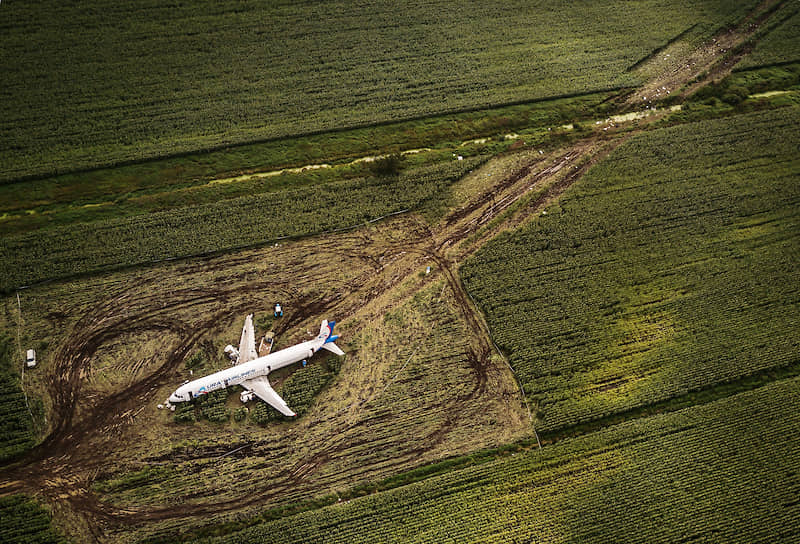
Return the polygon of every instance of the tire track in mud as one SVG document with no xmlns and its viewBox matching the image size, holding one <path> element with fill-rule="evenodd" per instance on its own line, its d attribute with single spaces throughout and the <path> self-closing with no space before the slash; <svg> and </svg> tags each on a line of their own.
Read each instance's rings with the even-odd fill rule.
<svg viewBox="0 0 800 544">
<path fill-rule="evenodd" d="M 191 289 L 173 292 L 171 299 L 165 300 L 161 295 L 137 299 L 134 305 L 126 304 L 125 296 L 112 298 L 79 320 L 72 328 L 74 332 L 67 342 L 59 347 L 54 357 L 55 367 L 47 386 L 53 402 L 51 429 L 46 438 L 21 461 L 12 467 L 0 470 L 3 476 L 24 470 L 29 474 L 33 472 L 29 467 L 44 459 L 70 455 L 75 443 L 100 429 L 108 429 L 119 424 L 118 419 L 161 384 L 166 376 L 174 371 L 209 328 L 225 317 L 245 311 L 246 303 L 230 305 L 231 290 Z M 101 397 L 91 403 L 91 416 L 76 422 L 74 418 L 78 400 L 84 392 L 83 380 L 97 351 L 101 346 L 118 337 L 144 331 L 173 332 L 180 341 L 166 357 L 163 363 L 145 377 L 127 384 L 123 390 L 112 395 Z M 226 309 L 212 313 L 198 323 L 192 325 L 175 321 L 176 311 L 197 308 L 209 304 L 226 305 Z M 285 329 L 302 320 L 303 309 L 310 308 L 315 311 L 326 306 L 325 301 L 298 301 L 294 309 L 281 324 Z M 264 285 L 252 285 L 251 290 L 261 289 Z"/>
<path fill-rule="evenodd" d="M 178 292 L 168 302 L 158 297 L 137 300 L 140 311 L 129 311 L 121 298 L 111 299 L 96 311 L 80 320 L 74 328 L 78 332 L 58 351 L 55 375 L 49 387 L 54 394 L 55 414 L 59 415 L 49 436 L 32 453 L 23 465 L 3 475 L 8 477 L 23 476 L 29 482 L 40 482 L 63 470 L 53 467 L 81 463 L 81 472 L 94 471 L 101 463 L 82 452 L 80 445 L 88 438 L 110 434 L 113 428 L 126 424 L 124 415 L 150 397 L 153 390 L 169 376 L 201 338 L 205 330 L 225 316 L 242 312 L 244 308 L 229 307 L 192 326 L 174 322 L 170 317 L 176 310 L 227 300 L 231 292 L 224 290 L 209 292 L 205 289 L 202 293 Z M 115 337 L 145 330 L 174 332 L 181 340 L 162 364 L 146 377 L 135 382 L 121 393 L 101 398 L 91 405 L 92 416 L 76 422 L 73 417 L 81 390 L 81 373 L 85 371 L 99 347 Z M 273 481 L 268 489 L 249 493 L 241 498 L 207 504 L 185 504 L 170 508 L 143 510 L 122 509 L 100 502 L 90 492 L 69 493 L 68 501 L 74 509 L 85 513 L 107 527 L 117 527 L 128 524 L 184 517 L 195 517 L 253 506 L 280 496 L 284 491 L 297 485 L 333 455 L 347 449 L 340 434 L 333 432 L 324 447 L 315 452 L 314 461 L 302 460 L 287 469 L 285 481 Z M 480 348 L 469 356 L 477 375 L 472 397 L 485 393 L 486 367 L 491 350 L 475 312 L 470 306 L 456 273 L 445 259 L 434 252 L 416 249 L 414 242 L 405 242 L 401 245 L 393 244 L 379 252 L 378 256 L 368 254 L 354 255 L 369 260 L 376 268 L 382 259 L 398 252 L 426 256 L 435 260 L 441 268 L 474 337 L 480 340 Z M 309 315 L 320 315 L 333 307 L 347 305 L 348 296 L 294 303 L 293 309 L 276 327 L 277 334 L 298 326 Z M 371 275 L 357 278 L 352 292 L 367 288 L 366 301 L 373 300 L 416 271 L 417 267 L 407 256 L 382 267 L 405 264 L 395 280 L 386 285 Z M 434 430 L 430 438 L 436 442 L 451 430 L 458 411 L 457 401 L 450 409 L 449 424 Z M 430 236 L 428 229 L 417 229 L 425 242 Z M 208 458 L 201 450 L 195 458 Z M 252 285 L 249 290 L 260 289 L 261 285 Z M 416 451 L 407 453 L 406 457 L 421 453 Z M 79 489 L 81 481 L 72 483 Z M 63 487 L 57 494 L 63 495 Z"/>
<path fill-rule="evenodd" d="M 154 391 L 168 381 L 180 364 L 211 327 L 225 317 L 247 310 L 247 302 L 230 305 L 233 292 L 225 289 L 196 291 L 191 289 L 172 293 L 167 301 L 160 296 L 140 298 L 130 306 L 125 296 L 112 298 L 78 321 L 71 330 L 76 331 L 55 355 L 55 369 L 48 386 L 53 402 L 53 421 L 49 435 L 18 464 L 0 469 L 3 481 L 2 494 L 27 491 L 46 496 L 51 501 L 66 501 L 73 511 L 84 516 L 93 540 L 102 542 L 103 528 L 116 527 L 129 523 L 219 512 L 219 507 L 169 508 L 148 513 L 135 509 L 118 508 L 100 501 L 89 489 L 92 477 L 100 472 L 104 459 L 95 452 L 112 450 L 107 445 L 133 421 L 131 415 L 151 401 Z M 82 405 L 82 411 L 88 414 L 79 418 L 76 414 L 79 399 L 84 391 L 83 377 L 99 347 L 117 337 L 143 331 L 170 331 L 180 339 L 160 365 L 144 377 L 133 382 L 119 392 L 105 396 L 92 394 L 92 399 Z M 286 315 L 279 328 L 290 328 L 302 321 L 305 310 L 317 313 L 326 309 L 330 301 L 298 299 L 293 305 L 294 311 Z M 175 321 L 173 317 L 177 309 L 189 309 L 215 303 L 225 305 L 226 309 L 214 312 L 201 321 L 191 325 Z M 240 508 L 277 495 L 279 489 L 244 502 L 217 503 L 224 509 Z M 263 289 L 263 284 L 253 284 L 248 291 Z"/>
</svg>

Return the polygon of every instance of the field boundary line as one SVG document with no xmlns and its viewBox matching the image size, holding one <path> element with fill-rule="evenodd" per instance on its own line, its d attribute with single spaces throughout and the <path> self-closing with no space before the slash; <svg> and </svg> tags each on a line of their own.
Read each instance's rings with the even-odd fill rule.
<svg viewBox="0 0 800 544">
<path fill-rule="evenodd" d="M 52 283 L 82 278 L 86 278 L 108 273 L 134 269 L 169 262 L 177 262 L 190 259 L 207 258 L 264 247 L 283 241 L 297 241 L 310 238 L 354 230 L 358 228 L 413 211 L 412 207 L 393 212 L 356 224 L 330 230 L 278 237 L 255 243 L 215 250 L 207 252 L 166 258 L 121 265 L 114 265 L 98 268 L 94 270 L 55 277 L 21 286 L 9 286 L 8 291 L 18 291 Z M 0 294 L 4 289 L 0 287 Z"/>
<path fill-rule="evenodd" d="M 269 136 L 255 139 L 197 148 L 137 158 L 128 158 L 105 163 L 97 163 L 60 170 L 54 169 L 47 173 L 36 173 L 0 179 L 0 185 L 9 185 L 34 181 L 65 175 L 84 174 L 100 170 L 151 163 L 160 161 L 228 151 L 244 147 L 320 136 L 341 134 L 347 132 L 421 121 L 457 115 L 491 111 L 516 106 L 520 106 L 621 91 L 636 88 L 631 85 L 618 85 L 568 93 L 557 94 L 538 98 L 519 99 L 483 106 L 447 109 L 435 114 L 419 115 L 378 122 L 357 123 L 339 128 L 314 130 L 292 134 Z"/>
<path fill-rule="evenodd" d="M 483 319 L 486 326 L 486 332 L 490 341 L 499 355 L 511 372 L 517 384 L 529 417 L 530 423 L 540 451 L 542 448 L 541 442 L 535 427 L 535 424 L 527 397 L 524 390 L 522 383 L 514 369 L 497 344 L 485 319 Z M 473 305 L 482 316 L 483 314 L 470 292 L 464 288 L 462 283 L 462 288 L 472 302 Z"/>
</svg>

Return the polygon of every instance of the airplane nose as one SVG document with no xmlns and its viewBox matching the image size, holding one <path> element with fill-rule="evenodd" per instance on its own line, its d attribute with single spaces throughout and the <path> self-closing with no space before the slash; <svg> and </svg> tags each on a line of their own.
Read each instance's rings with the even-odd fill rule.
<svg viewBox="0 0 800 544">
<path fill-rule="evenodd" d="M 183 401 L 183 399 L 179 398 L 176 393 L 174 393 L 169 397 L 168 401 L 171 403 L 178 403 Z"/>
</svg>

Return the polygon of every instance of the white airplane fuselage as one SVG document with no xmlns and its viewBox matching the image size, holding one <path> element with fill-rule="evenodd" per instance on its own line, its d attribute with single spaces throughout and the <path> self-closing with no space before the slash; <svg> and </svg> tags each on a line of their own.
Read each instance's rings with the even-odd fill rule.
<svg viewBox="0 0 800 544">
<path fill-rule="evenodd" d="M 315 339 L 298 344 L 270 354 L 217 372 L 189 382 L 179 387 L 169 398 L 169 403 L 185 402 L 204 394 L 233 385 L 261 376 L 265 376 L 272 371 L 282 368 L 309 358 L 319 349 L 319 341 Z"/>
<path fill-rule="evenodd" d="M 335 343 L 339 336 L 333 334 L 335 321 L 322 320 L 319 335 L 315 338 L 259 358 L 255 345 L 255 336 L 253 324 L 253 314 L 249 314 L 245 320 L 238 352 L 231 346 L 225 347 L 225 352 L 236 357 L 237 365 L 181 385 L 169 398 L 166 405 L 174 410 L 174 404 L 189 401 L 207 393 L 234 385 L 240 385 L 244 390 L 240 395 L 241 402 L 245 403 L 257 397 L 271 406 L 285 416 L 292 417 L 296 415 L 270 384 L 267 375 L 272 371 L 312 357 L 321 348 L 340 356 L 346 355 Z"/>
</svg>

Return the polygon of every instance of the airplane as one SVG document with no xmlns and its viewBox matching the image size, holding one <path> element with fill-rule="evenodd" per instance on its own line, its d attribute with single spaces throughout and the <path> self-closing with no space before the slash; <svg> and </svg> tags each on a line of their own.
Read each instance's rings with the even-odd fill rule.
<svg viewBox="0 0 800 544">
<path fill-rule="evenodd" d="M 254 314 L 250 314 L 246 317 L 239 346 L 238 356 L 233 348 L 225 350 L 235 357 L 234 366 L 181 385 L 169 398 L 166 405 L 174 410 L 174 404 L 189 401 L 209 392 L 235 385 L 240 385 L 245 389 L 239 397 L 243 404 L 257 396 L 284 415 L 292 417 L 297 416 L 286 403 L 272 388 L 267 377 L 270 372 L 311 357 L 321 348 L 341 356 L 345 353 L 334 343 L 339 337 L 333 335 L 335 321 L 329 322 L 323 319 L 319 334 L 316 338 L 258 358 L 255 343 L 255 337 L 252 319 Z"/>
</svg>

